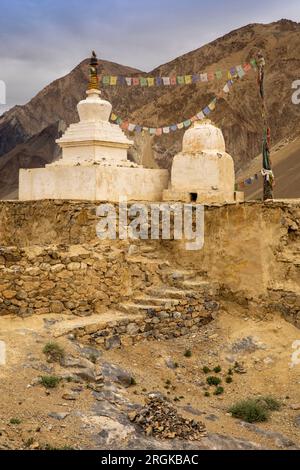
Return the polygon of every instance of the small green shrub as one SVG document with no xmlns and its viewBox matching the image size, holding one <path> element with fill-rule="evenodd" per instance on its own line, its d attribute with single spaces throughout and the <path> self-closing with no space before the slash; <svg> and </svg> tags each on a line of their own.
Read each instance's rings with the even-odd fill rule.
<svg viewBox="0 0 300 470">
<path fill-rule="evenodd" d="M 35 438 L 31 437 L 27 439 L 24 444 L 25 447 L 28 448 L 32 445 L 33 445 L 34 441 L 34 439 Z"/>
<path fill-rule="evenodd" d="M 220 386 L 218 386 L 215 391 L 214 394 L 214 395 L 218 396 L 223 394 L 224 392 L 224 388 Z"/>
<path fill-rule="evenodd" d="M 21 424 L 21 420 L 17 418 L 11 418 L 10 420 L 10 424 L 15 425 L 19 425 Z"/>
<path fill-rule="evenodd" d="M 207 374 L 211 372 L 210 368 L 206 366 L 204 366 L 202 370 L 203 370 L 204 374 Z"/>
<path fill-rule="evenodd" d="M 189 358 L 193 357 L 192 356 L 192 351 L 190 350 L 186 350 L 184 354 L 184 357 Z"/>
<path fill-rule="evenodd" d="M 131 377 L 130 381 L 130 385 L 132 386 L 136 386 L 137 384 L 137 383 L 134 377 Z"/>
<path fill-rule="evenodd" d="M 61 362 L 65 356 L 65 352 L 63 348 L 61 346 L 54 342 L 50 342 L 45 345 L 43 352 L 47 357 L 48 362 Z"/>
<path fill-rule="evenodd" d="M 211 386 L 216 386 L 220 385 L 222 381 L 220 381 L 222 380 L 218 377 L 211 376 L 207 378 L 207 384 Z"/>
<path fill-rule="evenodd" d="M 269 411 L 278 411 L 280 410 L 282 405 L 281 404 L 278 400 L 270 396 L 263 396 L 256 399 L 258 404 L 262 404 L 261 405 L 266 407 Z"/>
<path fill-rule="evenodd" d="M 205 392 L 204 396 L 206 397 L 210 397 L 210 393 L 208 392 L 209 391 Z"/>
<path fill-rule="evenodd" d="M 248 400 L 243 400 L 239 402 L 232 406 L 229 410 L 233 417 L 244 421 L 250 423 L 259 422 L 263 422 L 268 421 L 269 413 L 266 407 L 259 403 L 257 399 L 246 399 Z"/>
<path fill-rule="evenodd" d="M 231 376 L 227 376 L 229 377 L 226 377 L 226 382 L 227 384 L 231 384 L 233 382 L 233 378 Z"/>
<path fill-rule="evenodd" d="M 233 374 L 233 369 L 231 368 L 229 368 L 228 373 L 229 376 L 232 376 Z"/>
<path fill-rule="evenodd" d="M 41 379 L 41 383 L 45 388 L 49 389 L 53 389 L 57 387 L 61 380 L 61 378 L 56 376 L 42 376 Z"/>
<path fill-rule="evenodd" d="M 219 373 L 223 370 L 222 369 L 220 366 L 218 366 L 214 368 L 213 371 L 218 374 Z"/>
</svg>

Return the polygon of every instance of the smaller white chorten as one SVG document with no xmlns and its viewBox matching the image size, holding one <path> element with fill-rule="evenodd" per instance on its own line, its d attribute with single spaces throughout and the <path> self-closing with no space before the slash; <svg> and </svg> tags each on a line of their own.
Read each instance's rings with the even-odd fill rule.
<svg viewBox="0 0 300 470">
<path fill-rule="evenodd" d="M 195 202 L 203 204 L 226 203 L 231 203 L 235 201 L 235 180 L 234 163 L 232 157 L 226 153 L 224 137 L 221 130 L 215 126 L 208 120 L 196 121 L 193 126 L 184 133 L 183 144 L 182 151 L 174 157 L 171 173 L 171 178 L 169 189 L 164 192 L 164 201 L 171 201 Z"/>
</svg>

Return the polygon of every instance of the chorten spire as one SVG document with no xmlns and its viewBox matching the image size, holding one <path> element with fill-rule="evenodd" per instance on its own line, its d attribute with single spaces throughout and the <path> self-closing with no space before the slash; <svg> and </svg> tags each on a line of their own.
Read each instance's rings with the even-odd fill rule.
<svg viewBox="0 0 300 470">
<path fill-rule="evenodd" d="M 98 60 L 95 51 L 92 51 L 92 57 L 90 58 L 89 73 L 89 81 L 88 90 L 99 90 L 99 85 L 98 66 Z"/>
</svg>

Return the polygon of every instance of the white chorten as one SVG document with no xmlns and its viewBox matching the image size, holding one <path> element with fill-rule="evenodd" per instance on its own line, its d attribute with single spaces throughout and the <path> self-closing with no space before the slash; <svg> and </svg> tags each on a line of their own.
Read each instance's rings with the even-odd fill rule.
<svg viewBox="0 0 300 470">
<path fill-rule="evenodd" d="M 19 179 L 19 200 L 63 199 L 119 202 L 119 198 L 126 198 L 130 201 L 161 201 L 163 192 L 168 186 L 169 174 L 167 170 L 151 169 L 146 169 L 127 160 L 127 151 L 134 144 L 126 136 L 119 126 L 109 122 L 112 107 L 109 102 L 100 98 L 101 93 L 98 88 L 97 60 L 95 56 L 91 61 L 91 79 L 86 99 L 80 102 L 77 107 L 80 121 L 70 125 L 63 136 L 57 142 L 62 149 L 62 158 L 44 168 L 25 170 L 20 170 Z"/>
<path fill-rule="evenodd" d="M 87 90 L 87 98 L 79 102 L 77 106 L 80 122 L 70 125 L 63 137 L 56 141 L 62 149 L 62 159 L 53 165 L 74 165 L 79 164 L 81 165 L 100 164 L 130 166 L 136 166 L 127 160 L 127 151 L 133 144 L 122 131 L 119 126 L 111 124 L 109 120 L 111 114 L 112 108 L 111 104 L 107 101 L 100 98 L 101 92 L 96 89 Z"/>
<path fill-rule="evenodd" d="M 182 152 L 178 154 L 174 157 L 171 173 L 171 179 L 168 190 L 164 191 L 164 201 L 170 201 L 195 202 L 204 204 L 225 203 L 231 203 L 235 201 L 235 180 L 234 163 L 232 158 L 225 150 L 225 141 L 221 130 L 213 125 L 209 120 L 195 122 L 193 126 L 184 133 Z"/>
</svg>

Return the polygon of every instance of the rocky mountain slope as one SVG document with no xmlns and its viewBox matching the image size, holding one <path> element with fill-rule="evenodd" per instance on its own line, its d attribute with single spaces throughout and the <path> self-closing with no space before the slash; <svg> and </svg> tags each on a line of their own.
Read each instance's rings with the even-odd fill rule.
<svg viewBox="0 0 300 470">
<path fill-rule="evenodd" d="M 300 24 L 287 20 L 282 20 L 268 25 L 255 24 L 246 26 L 157 68 L 144 76 L 198 73 L 204 71 L 228 70 L 231 66 L 243 63 L 256 56 L 258 51 L 263 51 L 267 60 L 266 87 L 267 104 L 274 143 L 297 136 L 299 129 L 300 106 L 292 105 L 292 82 L 300 76 Z M 53 140 L 58 134 L 58 121 L 67 125 L 78 120 L 76 109 L 77 102 L 84 97 L 87 79 L 87 59 L 66 76 L 52 83 L 44 89 L 26 105 L 15 107 L 0 117 L 0 197 L 13 197 L 16 193 L 18 179 L 18 168 L 40 166 L 58 157 L 58 152 Z M 104 96 L 112 102 L 114 111 L 123 118 L 128 118 L 133 122 L 149 126 L 167 125 L 187 119 L 205 106 L 214 95 L 222 89 L 225 79 L 207 83 L 199 83 L 188 86 L 143 88 L 137 87 L 108 87 L 104 89 Z M 213 121 L 222 128 L 226 141 L 228 151 L 233 155 L 238 170 L 243 169 L 260 152 L 261 142 L 261 123 L 260 108 L 255 72 L 251 72 L 236 84 L 227 98 L 219 100 L 216 111 L 212 115 Z M 158 165 L 169 169 L 174 154 L 180 150 L 183 130 L 161 137 L 135 136 L 136 145 L 132 152 L 132 159 L 145 162 L 146 166 Z M 112 63 L 103 61 L 103 74 L 128 75 L 142 74 L 138 70 Z"/>
</svg>

